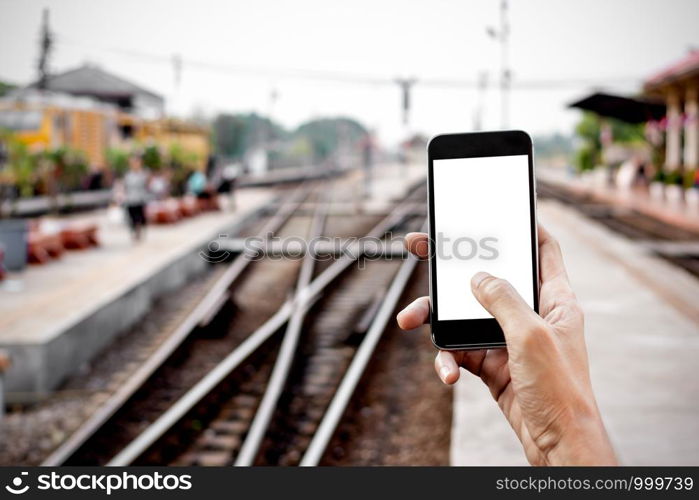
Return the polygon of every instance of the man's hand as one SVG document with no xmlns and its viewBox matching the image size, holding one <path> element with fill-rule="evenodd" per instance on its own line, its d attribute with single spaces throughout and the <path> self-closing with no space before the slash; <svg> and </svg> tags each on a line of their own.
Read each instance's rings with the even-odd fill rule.
<svg viewBox="0 0 699 500">
<path fill-rule="evenodd" d="M 471 351 L 439 351 L 435 361 L 435 369 L 444 383 L 453 384 L 460 378 L 459 366 L 480 377 L 487 386 L 521 442 L 528 460 L 533 465 L 612 465 L 618 463 L 603 425 L 591 386 L 584 335 L 583 313 L 569 284 L 559 245 L 546 230 L 539 226 L 540 292 L 540 316 L 535 313 L 508 282 L 485 273 L 478 273 L 472 278 L 471 287 L 475 297 L 495 318 L 503 329 L 508 348 Z M 397 318 L 399 326 L 406 330 L 414 329 L 429 320 L 429 297 L 420 297 L 399 313 Z M 405 237 L 408 250 L 422 259 L 428 256 L 427 234 L 411 233 Z"/>
</svg>

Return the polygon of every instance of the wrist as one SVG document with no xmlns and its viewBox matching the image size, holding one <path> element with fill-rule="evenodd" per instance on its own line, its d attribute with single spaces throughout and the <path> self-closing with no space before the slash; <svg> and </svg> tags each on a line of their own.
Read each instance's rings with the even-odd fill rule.
<svg viewBox="0 0 699 500">
<path fill-rule="evenodd" d="M 608 466 L 618 465 L 618 460 L 607 434 L 599 412 L 595 409 L 586 415 L 577 414 L 574 420 L 567 427 L 556 444 L 551 447 L 545 454 L 547 464 L 557 466 Z"/>
</svg>

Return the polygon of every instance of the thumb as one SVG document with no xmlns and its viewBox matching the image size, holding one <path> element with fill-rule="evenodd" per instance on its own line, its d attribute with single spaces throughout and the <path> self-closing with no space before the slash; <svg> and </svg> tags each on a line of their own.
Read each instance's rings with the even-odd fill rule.
<svg viewBox="0 0 699 500">
<path fill-rule="evenodd" d="M 473 276 L 471 283 L 472 292 L 481 305 L 497 320 L 504 333 L 508 345 L 519 345 L 530 335 L 539 335 L 546 330 L 546 325 L 542 318 L 538 315 L 532 309 L 517 292 L 508 281 L 493 276 L 484 272 L 480 272 Z"/>
</svg>

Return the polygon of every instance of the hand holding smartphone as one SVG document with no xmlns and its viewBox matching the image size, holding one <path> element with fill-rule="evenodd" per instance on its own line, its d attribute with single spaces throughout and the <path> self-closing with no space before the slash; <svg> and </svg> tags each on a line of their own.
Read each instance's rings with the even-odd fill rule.
<svg viewBox="0 0 699 500">
<path fill-rule="evenodd" d="M 534 177 L 531 141 L 525 133 L 516 131 L 437 136 L 428 145 L 429 169 L 429 234 L 413 233 L 406 236 L 406 248 L 420 258 L 428 257 L 430 266 L 430 297 L 417 298 L 398 314 L 397 322 L 405 330 L 412 330 L 430 320 L 433 341 L 440 350 L 435 360 L 435 369 L 444 384 L 454 384 L 460 377 L 462 368 L 482 379 L 520 440 L 527 458 L 532 465 L 615 465 L 617 461 L 599 412 L 591 386 L 585 345 L 583 313 L 570 286 L 559 245 L 547 230 L 536 225 Z M 488 348 L 505 346 L 506 336 L 509 350 Z M 541 253 L 541 273 L 538 268 L 538 253 Z M 539 295 L 539 278 L 543 284 Z"/>
<path fill-rule="evenodd" d="M 473 275 L 481 270 L 508 280 L 534 311 L 538 312 L 538 267 L 536 217 L 536 198 L 531 138 L 523 131 L 492 132 L 439 135 L 433 138 L 428 145 L 428 197 L 429 211 L 431 328 L 433 343 L 441 349 L 478 349 L 505 346 L 505 339 L 499 324 L 478 302 L 471 291 L 470 282 Z"/>
</svg>

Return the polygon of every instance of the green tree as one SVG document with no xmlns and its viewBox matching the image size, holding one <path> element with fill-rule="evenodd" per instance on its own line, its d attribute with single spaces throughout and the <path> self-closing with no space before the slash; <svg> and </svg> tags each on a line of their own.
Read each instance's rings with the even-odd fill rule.
<svg viewBox="0 0 699 500">
<path fill-rule="evenodd" d="M 15 85 L 2 81 L 0 81 L 0 97 L 4 96 L 5 95 L 10 91 L 16 87 Z"/>
<path fill-rule="evenodd" d="M 600 164 L 602 159 L 602 146 L 600 137 L 601 127 L 601 119 L 597 114 L 590 112 L 584 112 L 582 118 L 575 128 L 575 133 L 579 137 L 581 144 L 575 156 L 577 168 L 582 171 L 591 169 Z M 645 141 L 643 124 L 631 124 L 611 118 L 605 118 L 610 127 L 613 141 L 617 143 L 628 144 Z"/>
<path fill-rule="evenodd" d="M 129 159 L 129 153 L 124 150 L 116 148 L 109 148 L 106 153 L 107 163 L 114 173 L 119 177 L 123 176 L 128 169 Z"/>
<path fill-rule="evenodd" d="M 142 157 L 143 165 L 148 168 L 152 170 L 156 171 L 160 169 L 162 165 L 162 159 L 161 154 L 159 148 L 155 145 L 149 145 L 144 149 Z"/>
<path fill-rule="evenodd" d="M 355 120 L 343 117 L 325 118 L 311 120 L 301 125 L 294 131 L 293 136 L 296 138 L 304 138 L 310 143 L 315 160 L 322 160 L 334 153 L 343 142 L 350 147 L 352 147 L 367 134 L 366 128 L 361 124 Z"/>
<path fill-rule="evenodd" d="M 37 160 L 36 156 L 30 153 L 27 146 L 23 143 L 18 141 L 12 141 L 9 145 L 9 159 L 8 164 L 9 178 L 17 188 L 20 197 L 29 197 L 34 194 L 35 170 Z"/>
<path fill-rule="evenodd" d="M 232 159 L 241 159 L 250 148 L 256 145 L 268 144 L 285 138 L 289 135 L 280 125 L 267 118 L 254 113 L 248 114 L 220 114 L 215 118 L 212 129 L 215 152 L 220 155 Z"/>
<path fill-rule="evenodd" d="M 48 184 L 52 186 L 55 184 L 58 191 L 67 192 L 79 189 L 81 187 L 81 183 L 88 171 L 88 162 L 85 154 L 81 151 L 62 146 L 53 149 L 49 149 L 39 154 L 37 159 L 43 170 L 45 179 L 48 179 Z M 49 189 L 49 194 L 54 194 L 53 189 Z"/>
</svg>

